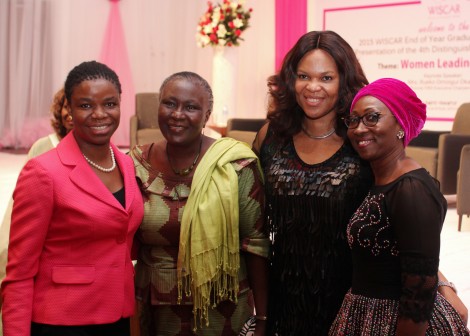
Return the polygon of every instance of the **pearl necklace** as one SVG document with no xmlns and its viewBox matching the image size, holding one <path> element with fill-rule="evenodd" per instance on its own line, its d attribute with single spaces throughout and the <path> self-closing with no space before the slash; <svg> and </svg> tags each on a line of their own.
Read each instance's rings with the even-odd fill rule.
<svg viewBox="0 0 470 336">
<path fill-rule="evenodd" d="M 200 155 L 201 151 L 202 143 L 202 138 L 201 140 L 198 152 L 190 167 L 184 169 L 180 169 L 180 170 L 174 168 L 171 161 L 168 151 L 168 142 L 166 145 L 166 153 L 167 157 L 170 167 L 172 170 L 176 175 L 185 176 L 189 174 L 193 169 Z"/>
<path fill-rule="evenodd" d="M 309 138 L 318 140 L 327 138 L 328 137 L 335 133 L 335 128 L 333 128 L 324 134 L 318 136 L 314 136 L 308 133 L 308 132 L 304 127 L 302 124 L 302 130 Z"/>
<path fill-rule="evenodd" d="M 112 162 L 112 166 L 109 168 L 105 168 L 97 164 L 89 159 L 86 155 L 82 153 L 85 159 L 90 165 L 103 172 L 108 173 L 112 172 L 116 167 L 116 163 L 114 153 L 112 147 L 110 146 L 109 148 L 110 150 Z"/>
</svg>

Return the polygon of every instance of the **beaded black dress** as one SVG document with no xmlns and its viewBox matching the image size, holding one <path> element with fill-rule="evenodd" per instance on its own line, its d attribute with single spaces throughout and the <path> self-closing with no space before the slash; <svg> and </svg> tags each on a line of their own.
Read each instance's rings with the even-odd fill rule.
<svg viewBox="0 0 470 336">
<path fill-rule="evenodd" d="M 352 217 L 347 229 L 348 241 L 352 250 L 353 262 L 353 276 L 352 287 L 345 298 L 340 311 L 330 331 L 330 335 L 395 335 L 398 315 L 417 322 L 429 321 L 429 325 L 425 335 L 468 335 L 467 329 L 455 310 L 437 291 L 440 242 L 440 234 L 447 208 L 447 202 L 440 192 L 438 184 L 425 169 L 421 168 L 404 174 L 396 180 L 386 185 L 372 187 L 364 201 Z"/>
<path fill-rule="evenodd" d="M 268 319 L 269 335 L 326 335 L 340 307 L 344 296 L 351 284 L 352 268 L 351 256 L 346 237 L 346 227 L 352 214 L 363 200 L 372 182 L 370 169 L 358 156 L 347 141 L 330 159 L 318 164 L 308 165 L 298 157 L 292 139 L 282 142 L 275 138 L 270 127 L 260 150 L 260 159 L 265 174 L 266 194 L 266 216 L 273 241 L 270 274 L 270 289 Z"/>
</svg>

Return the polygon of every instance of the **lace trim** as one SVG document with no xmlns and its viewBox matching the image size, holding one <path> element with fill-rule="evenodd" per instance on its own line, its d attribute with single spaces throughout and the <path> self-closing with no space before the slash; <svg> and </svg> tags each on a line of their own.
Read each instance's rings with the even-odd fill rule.
<svg viewBox="0 0 470 336">
<path fill-rule="evenodd" d="M 416 323 L 430 320 L 437 291 L 438 275 L 437 277 L 438 264 L 438 260 L 434 259 L 425 259 L 408 256 L 402 256 L 402 294 L 400 299 L 399 312 L 399 316 L 411 319 Z"/>
</svg>

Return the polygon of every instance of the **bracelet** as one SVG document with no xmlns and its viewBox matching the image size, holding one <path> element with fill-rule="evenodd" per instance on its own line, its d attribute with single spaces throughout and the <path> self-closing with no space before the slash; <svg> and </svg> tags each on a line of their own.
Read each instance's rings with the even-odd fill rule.
<svg viewBox="0 0 470 336">
<path fill-rule="evenodd" d="M 450 287 L 457 295 L 457 290 L 456 286 L 452 282 L 444 281 L 439 280 L 438 283 L 438 287 L 443 286 Z"/>
<path fill-rule="evenodd" d="M 267 320 L 267 316 L 258 315 L 254 315 L 255 319 L 258 320 L 265 321 Z"/>
</svg>

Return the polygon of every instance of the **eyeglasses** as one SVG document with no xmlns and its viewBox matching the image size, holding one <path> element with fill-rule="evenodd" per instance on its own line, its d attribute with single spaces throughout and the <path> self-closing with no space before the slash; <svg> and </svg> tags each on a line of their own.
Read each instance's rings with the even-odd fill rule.
<svg viewBox="0 0 470 336">
<path fill-rule="evenodd" d="M 376 125 L 381 117 L 381 114 L 377 112 L 371 112 L 362 116 L 362 117 L 351 115 L 346 116 L 342 118 L 344 122 L 348 129 L 354 129 L 358 127 L 362 119 L 363 124 L 368 127 L 372 127 Z"/>
</svg>

